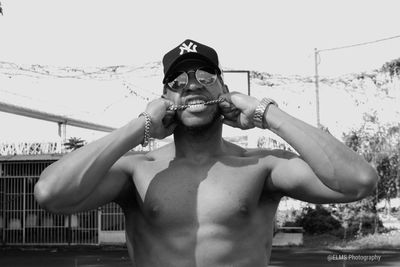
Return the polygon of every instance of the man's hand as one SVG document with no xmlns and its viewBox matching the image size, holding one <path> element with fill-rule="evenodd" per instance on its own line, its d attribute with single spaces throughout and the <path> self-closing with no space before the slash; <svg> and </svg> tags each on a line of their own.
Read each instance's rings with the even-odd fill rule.
<svg viewBox="0 0 400 267">
<path fill-rule="evenodd" d="M 172 101 L 163 98 L 155 99 L 147 104 L 146 111 L 151 117 L 152 123 L 150 129 L 150 136 L 158 139 L 162 139 L 172 134 L 177 124 L 174 120 L 175 115 L 175 111 L 170 111 L 166 109 L 171 105 L 174 104 Z"/>
<path fill-rule="evenodd" d="M 256 107 L 260 104 L 259 100 L 253 97 L 236 92 L 224 94 L 219 97 L 226 100 L 218 104 L 224 118 L 223 122 L 228 125 L 237 128 L 243 129 L 247 129 L 254 128 L 253 117 Z"/>
</svg>

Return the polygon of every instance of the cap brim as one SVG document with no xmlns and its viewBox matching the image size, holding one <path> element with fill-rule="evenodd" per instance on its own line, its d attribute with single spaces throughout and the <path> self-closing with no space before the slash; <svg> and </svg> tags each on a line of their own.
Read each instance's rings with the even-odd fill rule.
<svg viewBox="0 0 400 267">
<path fill-rule="evenodd" d="M 210 64 L 210 66 L 215 67 L 219 75 L 221 74 L 221 70 L 220 70 L 219 66 L 216 65 L 210 60 L 206 57 L 198 53 L 194 53 L 190 52 L 191 53 L 186 53 L 178 57 L 174 60 L 165 74 L 163 79 L 163 83 L 164 85 L 166 83 L 166 79 L 172 72 L 178 63 L 179 63 L 184 60 L 189 59 L 198 59 L 207 63 L 208 64 Z"/>
</svg>

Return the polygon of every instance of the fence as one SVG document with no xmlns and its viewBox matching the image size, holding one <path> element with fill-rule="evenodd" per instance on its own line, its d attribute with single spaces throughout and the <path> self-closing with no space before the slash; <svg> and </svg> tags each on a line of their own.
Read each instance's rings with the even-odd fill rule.
<svg viewBox="0 0 400 267">
<path fill-rule="evenodd" d="M 61 153 L 63 148 L 61 142 L 46 142 L 40 143 L 36 142 L 30 143 L 32 142 L 22 142 L 18 143 L 0 143 L 0 155 L 29 155 L 46 154 L 50 154 Z"/>
<path fill-rule="evenodd" d="M 122 211 L 116 203 L 111 203 L 98 209 L 71 215 L 58 215 L 50 213 L 39 207 L 38 203 L 35 201 L 33 193 L 35 184 L 39 178 L 41 172 L 49 165 L 61 156 L 40 155 L 42 156 L 22 156 L 6 157 L 0 158 L 0 242 L 4 245 L 57 245 L 98 244 L 108 242 L 116 242 L 121 243 L 125 242 L 123 233 L 125 228 L 124 219 Z"/>
</svg>

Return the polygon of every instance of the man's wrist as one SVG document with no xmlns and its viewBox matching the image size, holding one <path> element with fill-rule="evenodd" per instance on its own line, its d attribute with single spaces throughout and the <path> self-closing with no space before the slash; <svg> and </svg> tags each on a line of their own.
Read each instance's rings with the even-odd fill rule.
<svg viewBox="0 0 400 267">
<path fill-rule="evenodd" d="M 278 105 L 274 100 L 267 98 L 263 98 L 260 102 L 260 103 L 256 108 L 253 117 L 253 122 L 256 127 L 263 129 L 268 129 L 270 128 L 268 123 L 266 119 L 266 115 L 270 106 L 273 105 L 278 106 Z"/>
<path fill-rule="evenodd" d="M 146 112 L 142 112 L 138 117 L 139 117 L 143 116 L 145 120 L 144 131 L 144 136 L 142 144 L 143 147 L 147 146 L 149 142 L 151 136 L 150 135 L 150 129 L 152 122 L 150 114 Z"/>
</svg>

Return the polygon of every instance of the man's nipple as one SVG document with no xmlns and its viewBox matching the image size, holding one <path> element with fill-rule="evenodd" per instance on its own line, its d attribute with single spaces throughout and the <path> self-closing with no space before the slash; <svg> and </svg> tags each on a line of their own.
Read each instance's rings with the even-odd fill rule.
<svg viewBox="0 0 400 267">
<path fill-rule="evenodd" d="M 249 205 L 244 204 L 242 205 L 241 205 L 239 209 L 239 213 L 240 215 L 245 217 L 249 216 L 250 212 L 250 210 L 248 206 Z"/>
<path fill-rule="evenodd" d="M 150 205 L 150 206 L 147 210 L 148 216 L 153 219 L 154 219 L 160 216 L 160 213 L 161 209 L 159 205 L 153 204 L 154 205 Z"/>
</svg>

